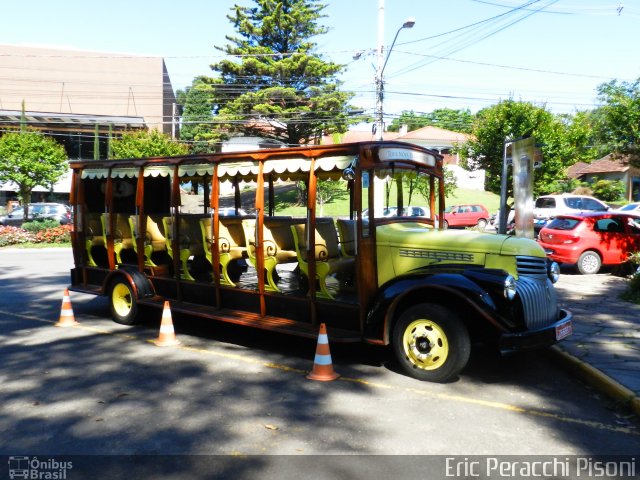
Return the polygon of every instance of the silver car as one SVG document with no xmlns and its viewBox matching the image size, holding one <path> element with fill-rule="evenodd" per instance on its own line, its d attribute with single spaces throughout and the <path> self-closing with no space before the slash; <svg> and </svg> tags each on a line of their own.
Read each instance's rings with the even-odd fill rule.
<svg viewBox="0 0 640 480">
<path fill-rule="evenodd" d="M 71 222 L 71 211 L 69 207 L 63 204 L 55 203 L 30 203 L 28 210 L 29 220 L 50 219 L 57 220 L 62 226 Z M 26 221 L 24 218 L 24 207 L 21 206 L 13 209 L 9 214 L 0 217 L 0 225 L 13 226 L 19 226 Z"/>
</svg>

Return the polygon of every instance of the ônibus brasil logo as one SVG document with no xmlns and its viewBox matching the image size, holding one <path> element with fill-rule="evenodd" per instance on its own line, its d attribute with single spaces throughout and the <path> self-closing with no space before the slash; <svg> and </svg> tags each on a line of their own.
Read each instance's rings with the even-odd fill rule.
<svg viewBox="0 0 640 480">
<path fill-rule="evenodd" d="M 10 456 L 8 461 L 9 473 L 9 479 L 58 480 L 63 480 L 67 479 L 67 471 L 73 468 L 72 462 L 68 461 L 59 461 L 51 458 L 43 459 L 38 459 L 38 457 L 20 456 Z"/>
</svg>

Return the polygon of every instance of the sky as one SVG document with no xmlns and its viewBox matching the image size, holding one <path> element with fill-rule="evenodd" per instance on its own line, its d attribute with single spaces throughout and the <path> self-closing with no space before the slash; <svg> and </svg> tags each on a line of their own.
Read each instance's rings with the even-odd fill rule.
<svg viewBox="0 0 640 480">
<path fill-rule="evenodd" d="M 352 103 L 372 115 L 375 107 L 375 86 L 379 24 L 384 25 L 383 42 L 387 63 L 383 73 L 385 116 L 389 119 L 405 110 L 424 114 L 438 108 L 468 109 L 474 112 L 508 98 L 544 105 L 554 113 L 571 113 L 597 106 L 597 86 L 610 80 L 633 81 L 640 77 L 640 0 L 324 0 L 327 5 L 320 23 L 329 28 L 328 33 L 315 38 L 316 52 L 323 58 L 346 66 L 340 77 L 342 89 L 356 93 Z M 250 7 L 252 0 L 113 0 L 99 5 L 79 0 L 0 0 L 2 16 L 0 44 L 64 48 L 125 54 L 164 57 L 174 90 L 183 89 L 198 75 L 213 75 L 209 65 L 223 58 L 215 47 L 227 44 L 225 36 L 236 33 L 226 16 L 235 3 Z M 410 16 L 416 21 L 412 29 L 400 28 Z M 390 52 L 390 46 L 397 32 L 397 41 Z"/>
</svg>

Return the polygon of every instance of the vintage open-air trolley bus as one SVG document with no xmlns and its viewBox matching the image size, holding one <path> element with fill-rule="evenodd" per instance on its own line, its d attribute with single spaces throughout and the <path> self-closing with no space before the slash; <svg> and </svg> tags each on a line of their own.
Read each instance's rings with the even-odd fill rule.
<svg viewBox="0 0 640 480">
<path fill-rule="evenodd" d="M 472 340 L 489 342 L 504 352 L 549 346 L 571 333 L 571 313 L 558 308 L 554 285 L 560 271 L 533 240 L 473 231 L 438 229 L 444 208 L 444 181 L 442 157 L 434 151 L 399 142 L 367 142 L 350 144 L 288 148 L 162 158 L 73 161 L 72 203 L 74 212 L 72 290 L 108 296 L 114 321 L 133 325 L 141 305 L 160 306 L 169 299 L 173 310 L 231 323 L 317 339 L 319 323 L 326 323 L 330 342 L 363 342 L 391 346 L 399 364 L 411 376 L 428 381 L 446 381 L 457 375 L 468 361 Z"/>
</svg>

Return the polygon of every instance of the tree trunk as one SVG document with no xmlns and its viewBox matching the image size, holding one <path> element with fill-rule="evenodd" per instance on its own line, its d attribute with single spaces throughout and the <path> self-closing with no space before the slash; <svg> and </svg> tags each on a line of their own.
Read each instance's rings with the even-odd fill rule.
<svg viewBox="0 0 640 480">
<path fill-rule="evenodd" d="M 31 195 L 32 191 L 33 190 L 29 189 L 20 188 L 20 195 L 23 206 L 24 211 L 23 216 L 23 222 L 24 222 L 28 221 L 29 217 L 29 213 L 28 208 L 31 201 Z"/>
</svg>

